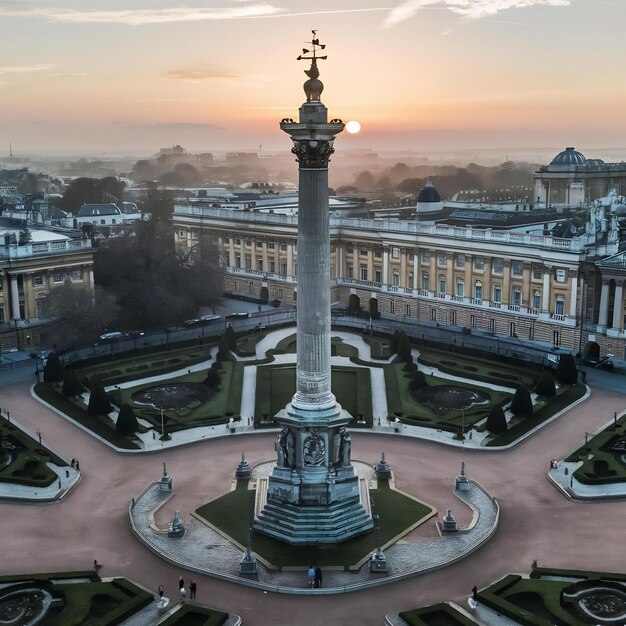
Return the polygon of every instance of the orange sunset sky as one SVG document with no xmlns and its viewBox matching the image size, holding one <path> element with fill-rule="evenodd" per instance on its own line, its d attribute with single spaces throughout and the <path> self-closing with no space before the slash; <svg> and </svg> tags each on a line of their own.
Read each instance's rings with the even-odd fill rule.
<svg viewBox="0 0 626 626">
<path fill-rule="evenodd" d="M 330 116 L 361 121 L 363 132 L 349 138 L 351 148 L 400 149 L 584 146 L 592 148 L 620 148 L 626 144 L 624 61 L 626 57 L 626 0 L 605 0 L 325 0 L 187 0 L 183 5 L 171 0 L 0 0 L 0 153 L 12 143 L 16 151 L 39 150 L 150 151 L 179 142 L 191 150 L 286 149 L 286 140 L 277 127 L 282 116 L 294 117 L 303 99 L 304 63 L 295 59 L 315 27 L 330 59 L 320 64 Z"/>
</svg>

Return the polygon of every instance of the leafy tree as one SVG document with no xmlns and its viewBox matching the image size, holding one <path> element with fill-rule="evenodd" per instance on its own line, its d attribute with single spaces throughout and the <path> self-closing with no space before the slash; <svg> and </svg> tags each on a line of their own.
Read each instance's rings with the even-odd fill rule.
<svg viewBox="0 0 626 626">
<path fill-rule="evenodd" d="M 75 215 L 83 204 L 88 203 L 116 203 L 122 201 L 125 187 L 125 183 L 112 176 L 101 179 L 82 177 L 76 179 L 71 182 L 66 189 L 62 199 L 57 202 L 57 206 L 63 210 L 70 211 Z"/>
<path fill-rule="evenodd" d="M 19 231 L 18 240 L 18 244 L 21 245 L 27 245 L 31 240 L 31 235 L 30 230 L 26 227 Z"/>
<path fill-rule="evenodd" d="M 578 373 L 574 356 L 570 354 L 562 354 L 560 357 L 556 372 L 556 377 L 559 383 L 571 385 L 576 384 L 578 377 Z"/>
<path fill-rule="evenodd" d="M 63 381 L 63 386 L 62 391 L 63 395 L 70 396 L 77 396 L 81 394 L 83 390 L 83 386 L 78 375 L 75 371 L 71 369 L 67 369 L 64 376 Z"/>
<path fill-rule="evenodd" d="M 127 434 L 135 433 L 140 428 L 134 411 L 130 405 L 125 403 L 120 408 L 116 424 L 116 430 L 118 433 Z"/>
<path fill-rule="evenodd" d="M 214 388 L 221 384 L 221 377 L 218 370 L 212 367 L 207 370 L 207 376 L 204 381 L 204 385 Z"/>
<path fill-rule="evenodd" d="M 535 391 L 539 396 L 548 397 L 554 396 L 556 394 L 556 390 L 554 378 L 551 372 L 548 371 L 543 374 L 538 381 L 536 387 Z"/>
<path fill-rule="evenodd" d="M 90 383 L 91 390 L 87 413 L 90 415 L 102 415 L 107 414 L 112 410 L 112 406 L 105 391 L 103 383 L 98 377 L 93 376 Z"/>
<path fill-rule="evenodd" d="M 524 416 L 529 417 L 533 415 L 533 405 L 529 390 L 523 386 L 519 386 L 516 391 L 513 397 L 510 408 L 512 413 L 516 416 Z"/>
<path fill-rule="evenodd" d="M 51 353 L 47 358 L 44 368 L 44 382 L 60 382 L 64 377 L 64 369 L 58 356 L 56 353 Z"/>
<path fill-rule="evenodd" d="M 495 405 L 491 409 L 487 417 L 486 426 L 489 431 L 494 434 L 498 434 L 505 433 L 508 428 L 504 412 L 501 406 Z"/>
</svg>

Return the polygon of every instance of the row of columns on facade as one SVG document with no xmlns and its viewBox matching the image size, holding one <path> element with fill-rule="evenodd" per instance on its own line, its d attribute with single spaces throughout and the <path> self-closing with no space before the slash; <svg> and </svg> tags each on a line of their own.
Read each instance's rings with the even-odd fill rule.
<svg viewBox="0 0 626 626">
<path fill-rule="evenodd" d="M 613 315 L 611 328 L 618 331 L 622 331 L 623 319 L 624 315 L 623 310 L 624 293 L 623 288 L 623 280 L 615 280 L 615 289 L 613 303 Z M 607 280 L 602 282 L 599 316 L 598 324 L 603 329 L 608 328 L 608 321 L 610 290 L 610 281 Z"/>
<path fill-rule="evenodd" d="M 20 303 L 18 283 L 18 274 L 12 273 L 8 277 L 10 282 L 11 318 L 15 320 L 19 320 L 22 318 L 20 308 Z M 93 270 L 90 269 L 90 282 L 89 284 L 92 294 L 94 289 L 94 277 Z M 5 277 L 7 276 L 5 272 Z"/>
</svg>

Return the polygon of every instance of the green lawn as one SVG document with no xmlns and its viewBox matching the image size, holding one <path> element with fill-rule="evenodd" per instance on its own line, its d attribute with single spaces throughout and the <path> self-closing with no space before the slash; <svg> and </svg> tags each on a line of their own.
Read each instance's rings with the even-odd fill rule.
<svg viewBox="0 0 626 626">
<path fill-rule="evenodd" d="M 208 609 L 190 604 L 185 604 L 159 626 L 221 626 L 228 618 L 228 614 L 218 611 Z"/>
<path fill-rule="evenodd" d="M 206 401 L 181 409 L 164 411 L 164 418 L 167 432 L 174 432 L 190 428 L 227 422 L 230 418 L 240 419 L 241 396 L 243 381 L 243 363 L 228 361 L 222 361 L 220 371 L 221 383 L 217 392 Z M 145 383 L 112 392 L 112 398 L 116 404 L 127 403 L 133 407 L 137 416 L 150 421 L 155 428 L 160 429 L 160 411 L 134 402 L 131 396 L 138 391 L 165 384 L 180 382 L 202 383 L 205 379 L 207 374 L 207 370 L 202 370 L 167 379 L 167 381 Z"/>
<path fill-rule="evenodd" d="M 620 439 L 626 440 L 626 412 L 617 421 L 617 427 L 613 422 L 604 430 L 588 441 L 588 445 L 583 445 L 570 456 L 566 461 L 583 461 L 583 465 L 574 472 L 574 477 L 582 483 L 595 485 L 622 482 L 626 482 L 626 465 L 620 458 L 623 453 L 611 451 L 611 447 Z M 592 459 L 587 458 L 592 455 Z"/>
<path fill-rule="evenodd" d="M 255 414 L 255 425 L 259 425 L 260 420 L 271 418 L 291 401 L 296 389 L 296 365 L 269 365 L 257 367 Z M 351 427 L 358 427 L 357 420 L 365 420 L 364 426 L 372 426 L 371 378 L 369 369 L 354 367 L 332 367 L 332 391 L 335 395 L 339 404 L 353 416 L 356 421 L 351 423 Z"/>
<path fill-rule="evenodd" d="M 3 583 L 15 583 L 15 589 L 24 588 L 44 588 L 55 598 L 60 600 L 60 606 L 50 608 L 42 624 L 49 626 L 113 626 L 122 622 L 155 600 L 153 595 L 138 587 L 126 579 L 118 578 L 103 583 L 94 571 L 79 573 L 35 574 L 3 577 Z M 12 586 L 3 587 L 1 594 L 11 592 Z M 68 582 L 76 578 L 86 578 L 85 582 Z"/>
<path fill-rule="evenodd" d="M 385 366 L 385 379 L 389 417 L 391 419 L 397 417 L 404 423 L 432 428 L 440 428 L 454 432 L 460 431 L 463 420 L 463 410 L 454 410 L 442 415 L 414 400 L 409 387 L 411 376 L 403 370 L 404 363 L 393 363 Z M 465 426 L 466 428 L 485 418 L 493 405 L 505 403 L 512 395 L 467 383 L 452 381 L 434 376 L 426 376 L 428 386 L 451 385 L 488 393 L 491 399 L 489 403 L 478 405 L 464 412 Z"/>
<path fill-rule="evenodd" d="M 376 548 L 376 537 L 374 531 L 335 545 L 305 546 L 293 546 L 254 531 L 252 535 L 253 550 L 261 557 L 279 568 L 290 566 L 300 566 L 304 568 L 311 563 L 324 567 L 333 565 L 347 568 L 364 558 Z M 414 524 L 423 518 L 432 516 L 436 511 L 431 507 L 424 505 L 401 493 L 390 488 L 387 481 L 378 481 L 378 489 L 369 492 L 374 505 L 375 512 L 380 515 L 381 543 L 385 544 L 395 537 L 402 534 Z M 195 512 L 243 546 L 247 544 L 249 521 L 254 505 L 255 491 L 247 489 L 247 482 L 238 481 L 237 489 L 221 497 L 198 508 Z"/>
<path fill-rule="evenodd" d="M 57 479 L 57 475 L 46 465 L 48 461 L 65 468 L 67 463 L 44 447 L 40 448 L 38 440 L 33 439 L 14 425 L 7 422 L 5 418 L 0 418 L 0 439 L 10 446 L 5 457 L 4 450 L 0 454 L 0 482 L 4 482 L 28 486 L 41 487 L 47 486 Z M 12 455 L 13 459 L 8 465 L 3 464 L 9 459 L 8 454 Z"/>
<path fill-rule="evenodd" d="M 499 612 L 525 626 L 579 626 L 582 622 L 576 613 L 567 609 L 562 597 L 562 593 L 576 591 L 597 583 L 601 586 L 610 587 L 626 579 L 625 575 L 593 572 L 583 572 L 549 569 L 551 570 L 535 570 L 531 579 L 522 578 L 518 575 L 509 575 L 483 591 L 479 593 L 479 600 Z M 562 580 L 553 580 L 552 577 L 564 578 Z M 582 582 L 576 582 L 580 578 L 586 579 Z"/>
<path fill-rule="evenodd" d="M 402 612 L 398 615 L 410 626 L 474 626 L 478 623 L 469 619 L 447 604 L 442 603 L 408 611 Z"/>
</svg>

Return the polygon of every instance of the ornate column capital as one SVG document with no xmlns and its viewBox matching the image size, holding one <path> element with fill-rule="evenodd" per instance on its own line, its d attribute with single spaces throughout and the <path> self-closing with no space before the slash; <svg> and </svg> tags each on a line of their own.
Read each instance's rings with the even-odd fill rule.
<svg viewBox="0 0 626 626">
<path fill-rule="evenodd" d="M 291 151 L 295 155 L 301 169 L 326 169 L 330 160 L 330 156 L 335 152 L 331 141 L 322 141 L 316 140 L 314 141 L 295 141 Z"/>
</svg>

